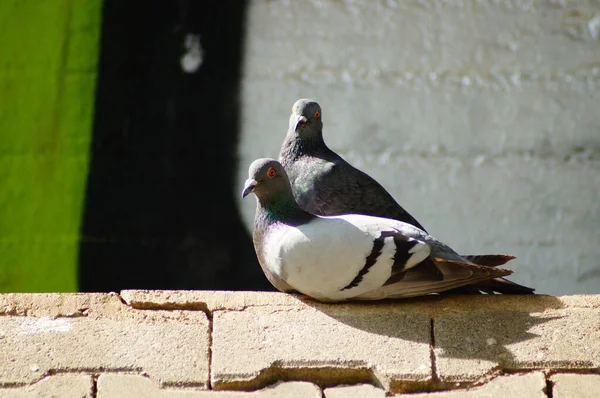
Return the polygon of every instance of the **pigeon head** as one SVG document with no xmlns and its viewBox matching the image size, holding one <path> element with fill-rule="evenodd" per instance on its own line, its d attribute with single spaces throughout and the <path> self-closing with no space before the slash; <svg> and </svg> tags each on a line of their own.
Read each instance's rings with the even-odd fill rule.
<svg viewBox="0 0 600 398">
<path fill-rule="evenodd" d="M 277 160 L 268 158 L 263 158 L 253 161 L 249 167 L 249 177 L 245 182 L 242 194 L 242 198 L 246 197 L 249 193 L 254 193 L 261 202 L 267 202 L 273 198 L 278 198 L 288 196 L 293 198 L 292 192 L 288 177 L 282 165 Z"/>
<path fill-rule="evenodd" d="M 289 123 L 289 131 L 297 134 L 302 137 L 318 134 L 322 131 L 322 113 L 320 105 L 316 102 L 310 99 L 298 99 L 292 107 L 292 112 Z"/>
</svg>

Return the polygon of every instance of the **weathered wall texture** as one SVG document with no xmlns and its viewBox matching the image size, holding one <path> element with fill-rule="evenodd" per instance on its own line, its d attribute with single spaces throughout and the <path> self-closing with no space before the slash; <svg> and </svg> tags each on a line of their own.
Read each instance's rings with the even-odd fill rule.
<svg viewBox="0 0 600 398">
<path fill-rule="evenodd" d="M 337 1 L 281 1 L 253 0 L 249 8 L 243 91 L 242 136 L 237 186 L 241 188 L 251 161 L 258 157 L 277 157 L 293 102 L 300 97 L 314 98 L 323 106 L 324 134 L 327 143 L 352 163 L 375 177 L 434 235 L 464 253 L 512 253 L 519 258 L 509 265 L 516 271 L 512 280 L 538 288 L 538 292 L 551 294 L 598 293 L 600 284 L 600 71 L 600 0 L 525 0 Z M 256 203 L 247 199 L 239 203 L 249 229 Z"/>
<path fill-rule="evenodd" d="M 391 302 L 328 305 L 282 293 L 206 291 L 129 291 L 113 294 L 0 294 L 0 397 L 199 397 L 338 397 L 383 398 L 386 394 L 407 397 L 499 397 L 582 398 L 600 396 L 600 296 L 477 296 L 431 297 Z"/>
</svg>

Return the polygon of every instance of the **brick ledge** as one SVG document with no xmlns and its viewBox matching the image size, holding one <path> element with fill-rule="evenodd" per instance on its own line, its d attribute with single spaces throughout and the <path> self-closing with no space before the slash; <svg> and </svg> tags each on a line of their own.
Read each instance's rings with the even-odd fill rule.
<svg viewBox="0 0 600 398">
<path fill-rule="evenodd" d="M 369 394 L 442 391 L 446 394 L 484 388 L 492 389 L 508 380 L 532 380 L 531 386 L 539 385 L 540 376 L 545 382 L 540 394 L 551 395 L 555 385 L 566 391 L 583 384 L 591 386 L 586 391 L 600 391 L 600 295 L 561 296 L 438 296 L 372 303 L 322 304 L 300 296 L 272 292 L 183 291 L 125 290 L 121 294 L 79 293 L 0 294 L 0 357 L 10 358 L 0 365 L 0 392 L 41 388 L 61 388 L 66 380 L 76 386 L 91 385 L 89 396 L 102 396 L 118 380 L 174 394 L 181 388 L 215 395 L 217 390 L 240 391 L 240 396 L 270 394 L 298 387 L 303 391 L 317 390 L 326 396 L 370 390 Z M 138 377 L 147 378 L 151 383 L 140 381 Z M 497 394 L 507 392 L 503 386 Z"/>
</svg>

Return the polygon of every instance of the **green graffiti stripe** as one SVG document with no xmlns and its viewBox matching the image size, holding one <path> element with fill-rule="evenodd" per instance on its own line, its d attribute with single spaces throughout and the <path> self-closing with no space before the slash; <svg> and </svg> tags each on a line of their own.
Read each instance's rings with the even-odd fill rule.
<svg viewBox="0 0 600 398">
<path fill-rule="evenodd" d="M 0 2 L 0 149 L 0 292 L 64 292 L 77 290 L 77 268 L 80 227 L 89 159 L 89 149 L 94 111 L 94 94 L 96 81 L 102 4 L 101 0 L 9 0 Z"/>
</svg>

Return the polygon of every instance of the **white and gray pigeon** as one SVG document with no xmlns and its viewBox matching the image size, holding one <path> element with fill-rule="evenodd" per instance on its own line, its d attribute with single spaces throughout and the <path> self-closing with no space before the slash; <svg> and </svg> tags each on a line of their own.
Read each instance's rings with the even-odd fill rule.
<svg viewBox="0 0 600 398">
<path fill-rule="evenodd" d="M 400 205 L 384 187 L 369 175 L 351 165 L 326 145 L 323 138 L 322 109 L 316 101 L 309 99 L 298 99 L 293 106 L 287 133 L 281 147 L 278 160 L 282 164 L 290 179 L 294 196 L 302 209 L 312 214 L 326 216 L 349 214 L 360 214 L 393 219 L 407 223 L 426 231 L 424 227 Z M 458 289 L 451 293 L 492 293 L 531 294 L 535 290 L 503 279 L 499 279 Z M 489 266 L 501 265 L 515 258 L 513 255 L 462 255 L 463 258 L 480 265 Z"/>
<path fill-rule="evenodd" d="M 257 257 L 266 276 L 276 289 L 285 292 L 298 292 L 323 302 L 335 302 L 349 300 L 373 300 L 402 298 L 426 295 L 511 275 L 512 271 L 496 267 L 476 265 L 421 229 L 407 223 L 392 219 L 356 214 L 333 216 L 317 216 L 303 210 L 295 200 L 288 176 L 282 165 L 275 159 L 263 158 L 253 161 L 249 168 L 249 176 L 243 188 L 242 197 L 254 192 L 257 202 L 253 231 L 253 241 Z"/>
</svg>

